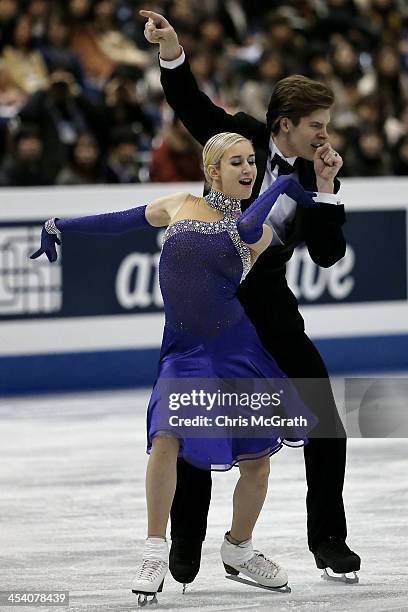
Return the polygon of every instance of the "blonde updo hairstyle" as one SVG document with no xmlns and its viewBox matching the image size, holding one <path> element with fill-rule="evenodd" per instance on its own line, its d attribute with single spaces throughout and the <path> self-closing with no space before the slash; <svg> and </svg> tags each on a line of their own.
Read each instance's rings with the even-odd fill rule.
<svg viewBox="0 0 408 612">
<path fill-rule="evenodd" d="M 224 132 L 213 135 L 204 146 L 202 155 L 204 172 L 207 183 L 211 186 L 213 180 L 210 176 L 208 170 L 210 165 L 212 165 L 219 169 L 221 160 L 225 152 L 232 146 L 240 142 L 245 141 L 251 142 L 249 140 L 240 134 L 228 132 Z"/>
</svg>

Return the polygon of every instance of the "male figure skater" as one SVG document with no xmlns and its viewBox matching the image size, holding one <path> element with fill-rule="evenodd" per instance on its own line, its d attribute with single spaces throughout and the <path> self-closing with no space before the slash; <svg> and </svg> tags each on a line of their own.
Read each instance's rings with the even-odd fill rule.
<svg viewBox="0 0 408 612">
<path fill-rule="evenodd" d="M 334 98 L 332 91 L 325 85 L 299 75 L 294 75 L 278 82 L 271 96 L 265 124 L 242 112 L 232 115 L 217 106 L 199 89 L 174 29 L 162 15 L 148 11 L 140 11 L 146 19 L 145 34 L 147 41 L 160 44 L 161 81 L 167 101 L 190 132 L 202 145 L 214 134 L 227 131 L 239 133 L 251 140 L 254 146 L 258 173 L 251 197 L 242 203 L 244 209 L 282 174 L 294 174 L 306 190 L 318 192 L 318 205 L 305 210 L 285 194 L 274 206 L 267 222 L 271 225 L 275 238 L 272 244 L 260 258 L 240 288 L 239 297 L 263 344 L 286 374 L 295 379 L 304 379 L 298 389 L 304 401 L 310 405 L 320 420 L 304 450 L 307 486 L 307 520 L 308 544 L 318 567 L 340 574 L 360 570 L 360 557 L 346 545 L 347 529 L 342 495 L 346 457 L 346 436 L 336 408 L 326 367 L 319 353 L 304 331 L 304 322 L 299 312 L 296 298 L 288 287 L 285 275 L 286 263 L 291 257 L 296 246 L 304 242 L 312 259 L 319 266 L 330 267 L 344 256 L 346 246 L 341 227 L 345 221 L 344 207 L 336 193 L 340 187 L 336 176 L 343 163 L 341 158 L 330 146 L 327 130 Z M 179 460 L 176 491 L 171 514 L 171 535 L 170 570 L 176 580 L 183 583 L 192 583 L 199 569 L 202 543 L 205 537 L 208 511 L 211 494 L 211 474 Z"/>
</svg>

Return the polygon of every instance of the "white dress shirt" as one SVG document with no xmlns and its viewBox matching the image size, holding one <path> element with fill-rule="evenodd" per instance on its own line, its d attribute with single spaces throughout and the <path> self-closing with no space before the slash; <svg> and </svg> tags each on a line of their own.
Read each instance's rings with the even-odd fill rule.
<svg viewBox="0 0 408 612">
<path fill-rule="evenodd" d="M 297 202 L 285 194 L 281 194 L 276 201 L 271 210 L 265 222 L 270 226 L 273 232 L 272 245 L 274 246 L 284 244 L 296 212 Z M 297 156 L 287 158 L 281 152 L 271 136 L 270 141 L 270 155 L 268 158 L 263 181 L 261 186 L 260 193 L 262 193 L 271 186 L 278 177 L 279 166 L 276 164 L 272 169 L 271 162 L 275 154 L 279 155 L 282 159 L 290 165 L 294 166 Z M 316 202 L 324 203 L 330 205 L 340 205 L 341 201 L 337 194 L 317 192 L 317 195 L 312 199 Z M 297 172 L 294 167 L 293 175 L 288 175 L 298 178 Z"/>
</svg>

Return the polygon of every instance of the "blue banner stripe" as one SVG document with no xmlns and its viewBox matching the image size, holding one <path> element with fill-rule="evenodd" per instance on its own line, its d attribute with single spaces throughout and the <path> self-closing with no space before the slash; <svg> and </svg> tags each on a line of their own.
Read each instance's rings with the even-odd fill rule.
<svg viewBox="0 0 408 612">
<path fill-rule="evenodd" d="M 159 349 L 144 349 L 142 350 L 129 350 L 33 355 L 0 357 L 0 395 L 27 394 L 45 392 L 49 393 L 71 391 L 83 391 L 101 389 L 119 389 L 149 386 L 153 383 L 156 374 L 159 356 Z"/>
<path fill-rule="evenodd" d="M 330 373 L 335 374 L 354 374 L 368 372 L 385 372 L 408 371 L 408 334 L 403 335 L 372 336 L 362 337 L 348 337 L 332 339 L 322 339 L 313 341 L 321 354 Z"/>
</svg>

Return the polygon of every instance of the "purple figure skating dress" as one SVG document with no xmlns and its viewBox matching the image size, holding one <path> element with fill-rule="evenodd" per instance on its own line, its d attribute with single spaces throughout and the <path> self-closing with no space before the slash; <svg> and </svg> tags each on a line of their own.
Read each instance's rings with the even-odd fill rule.
<svg viewBox="0 0 408 612">
<path fill-rule="evenodd" d="M 304 206 L 314 206 L 313 198 L 293 178 L 281 176 L 242 213 L 239 201 L 220 192 L 212 191 L 205 197 L 206 204 L 223 214 L 218 221 L 201 221 L 194 218 L 175 221 L 166 228 L 160 263 L 160 285 L 164 300 L 165 324 L 157 378 L 148 406 L 147 423 L 148 452 L 150 451 L 153 437 L 160 434 L 176 433 L 180 440 L 179 456 L 194 465 L 203 469 L 228 470 L 240 460 L 253 459 L 272 454 L 281 448 L 285 436 L 305 443 L 305 433 L 316 424 L 316 418 L 300 399 L 293 385 L 262 345 L 252 324 L 246 315 L 236 295 L 238 287 L 251 268 L 251 252 L 246 244 L 254 244 L 261 238 L 263 223 L 279 195 L 284 192 Z M 216 381 L 232 381 L 278 379 L 283 399 L 280 408 L 286 418 L 292 419 L 301 414 L 307 422 L 306 429 L 293 428 L 283 434 L 272 428 L 252 436 L 236 435 L 227 427 L 217 430 L 217 436 L 191 436 L 183 430 L 175 432 L 163 418 L 162 382 L 169 388 L 186 379 L 190 381 L 201 379 Z M 96 234 L 118 234 L 150 227 L 145 215 L 146 205 L 124 211 L 70 219 L 51 219 L 45 223 L 41 236 L 41 248 L 30 256 L 35 259 L 45 253 L 50 261 L 58 259 L 55 244 L 60 244 L 60 237 L 69 232 Z M 199 206 L 202 201 L 199 197 L 195 202 Z"/>
<path fill-rule="evenodd" d="M 238 287 L 251 268 L 251 251 L 242 241 L 238 230 L 241 217 L 240 201 L 212 190 L 205 198 L 208 205 L 224 213 L 223 219 L 214 222 L 185 219 L 175 222 L 166 229 L 160 263 L 160 283 L 165 309 L 165 325 L 159 364 L 158 377 L 149 402 L 147 420 L 148 452 L 151 448 L 153 436 L 163 429 L 158 413 L 159 396 L 158 385 L 164 379 L 252 379 L 257 378 L 278 379 L 285 392 L 284 412 L 291 417 L 300 412 L 312 422 L 314 418 L 298 397 L 295 388 L 262 345 L 254 327 L 246 315 L 236 295 Z M 179 457 L 201 469 L 228 470 L 240 460 L 272 455 L 282 447 L 283 442 L 280 437 L 234 438 L 226 432 L 226 437 L 210 438 L 181 437 Z M 260 224 L 256 207 L 251 216 L 246 215 L 246 223 Z"/>
</svg>

